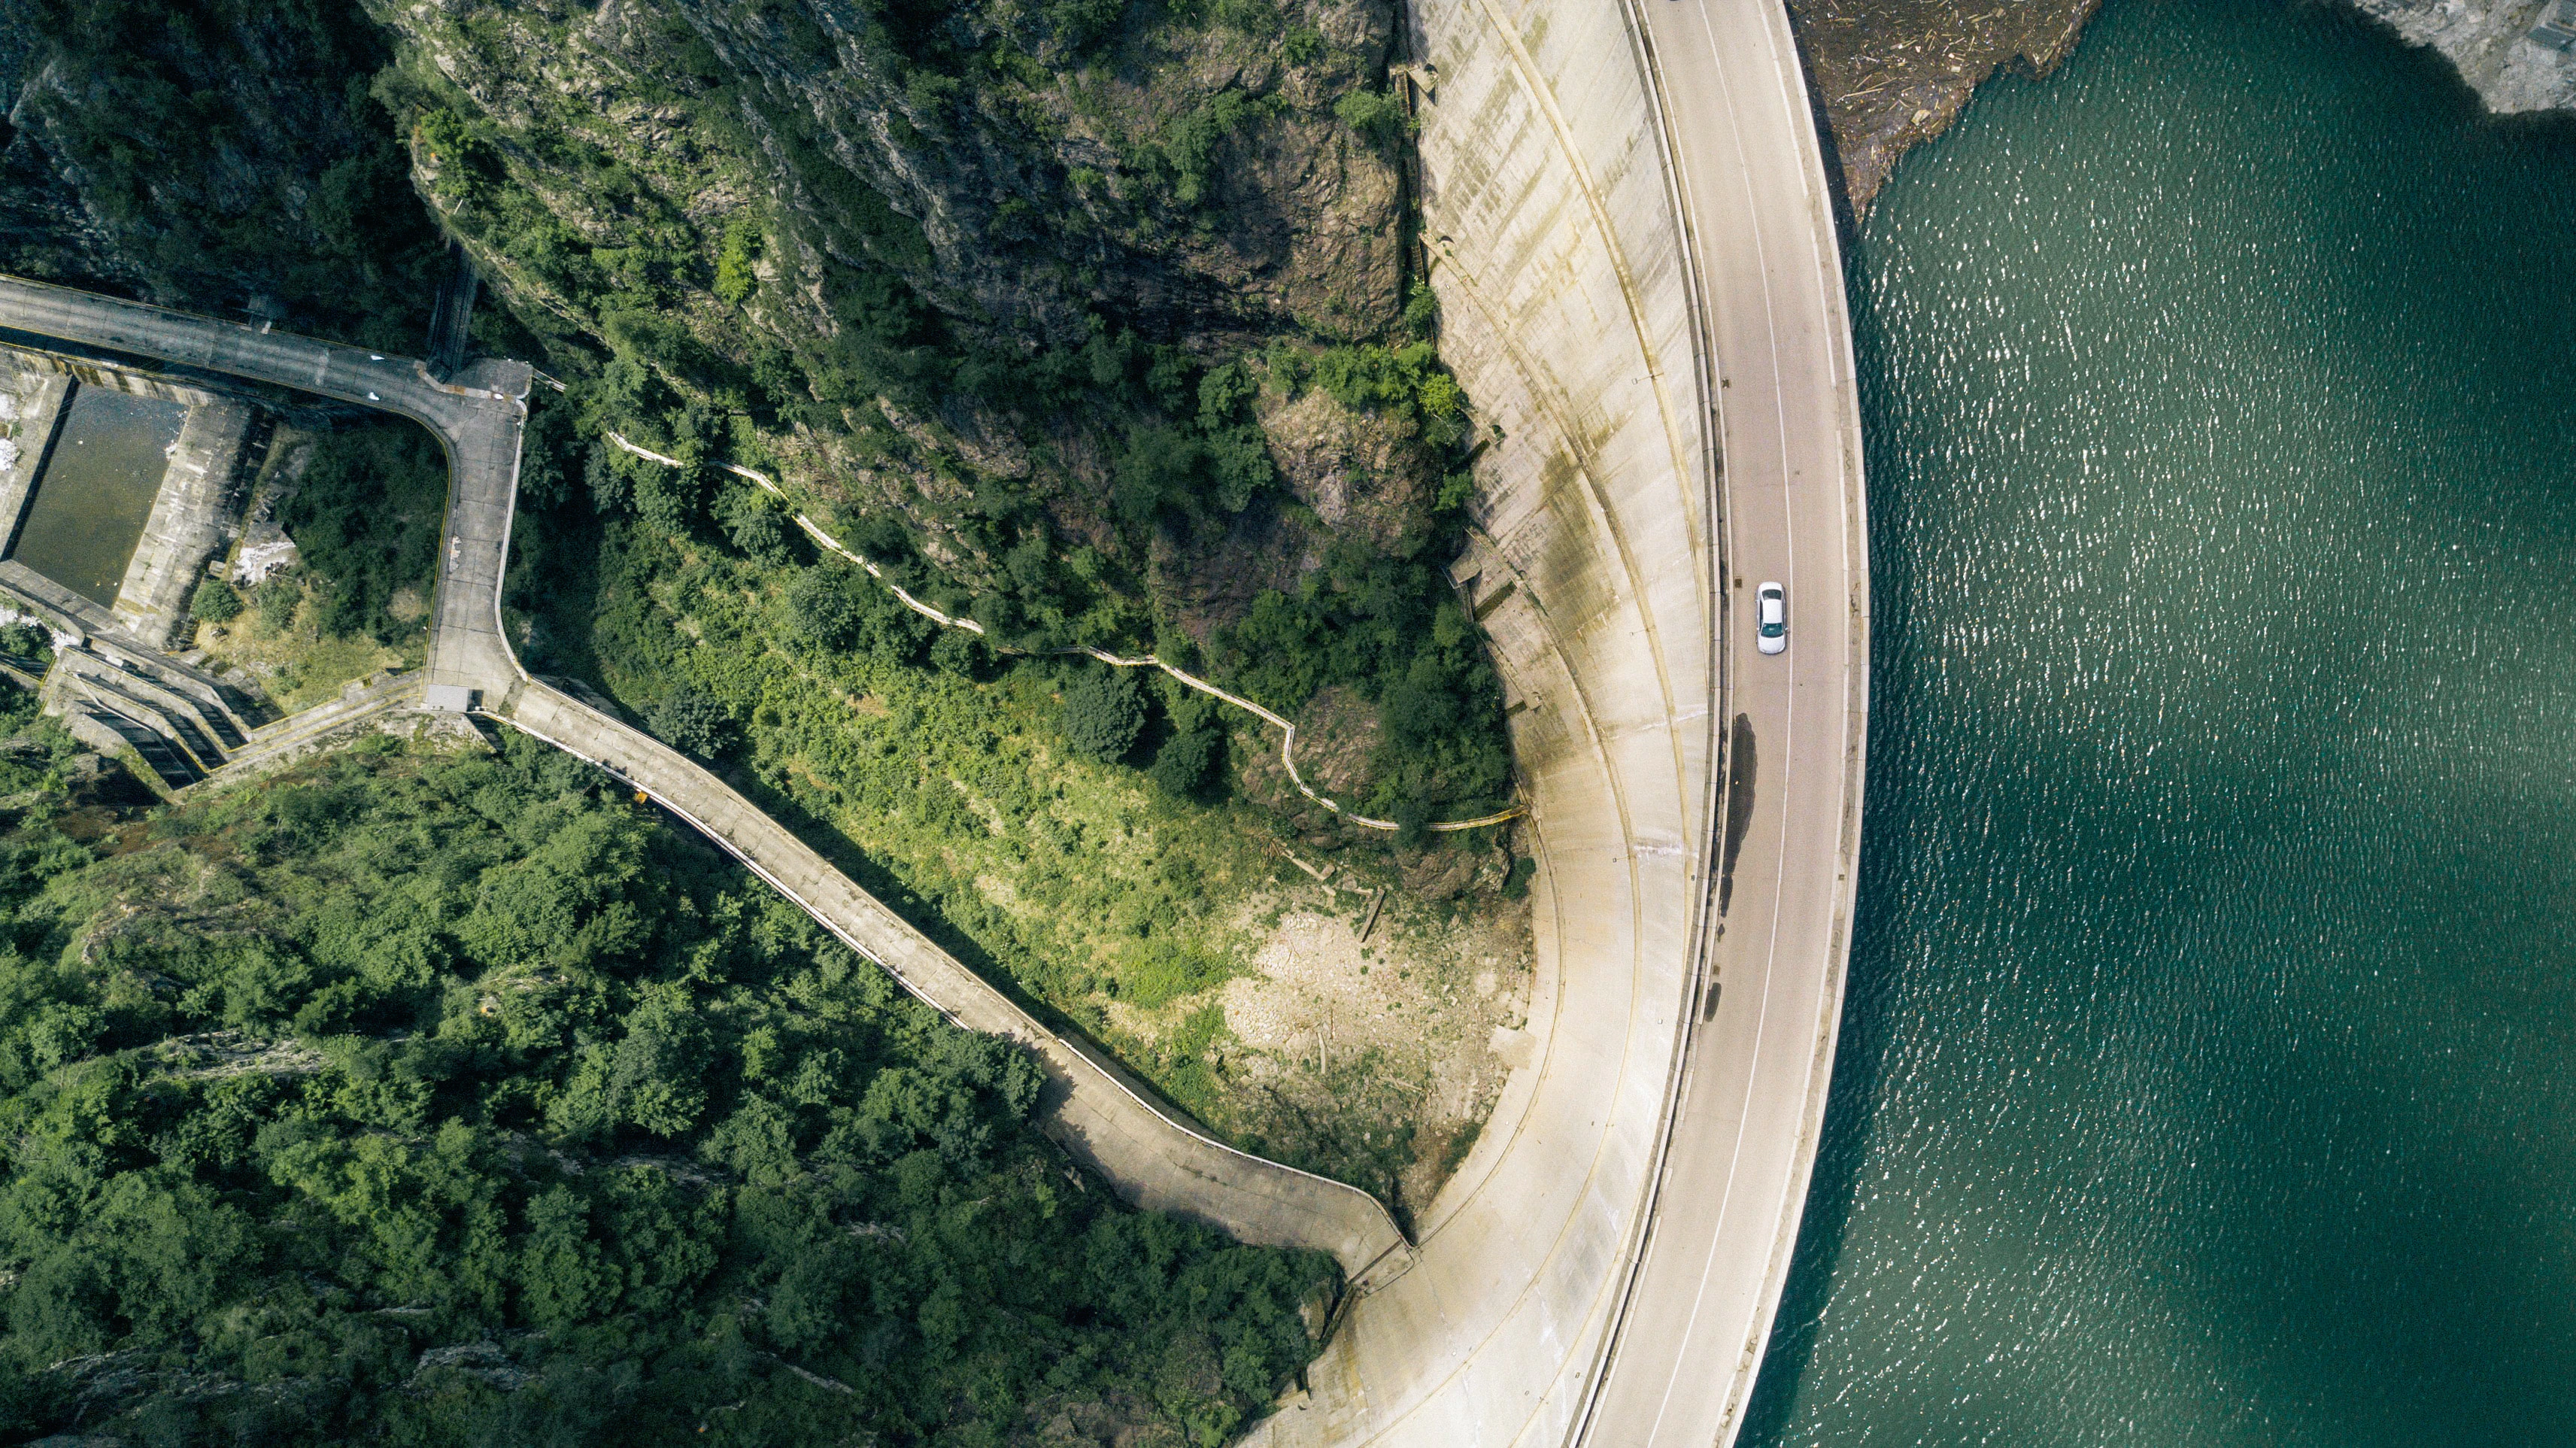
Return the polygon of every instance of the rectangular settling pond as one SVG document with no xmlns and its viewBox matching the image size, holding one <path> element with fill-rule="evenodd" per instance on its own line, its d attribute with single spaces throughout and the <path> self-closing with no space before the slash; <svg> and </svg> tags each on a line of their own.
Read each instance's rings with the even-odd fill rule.
<svg viewBox="0 0 2576 1448">
<path fill-rule="evenodd" d="M 182 403 L 84 385 L 76 387 L 10 557 L 52 580 L 104 606 L 112 604 L 151 511 L 187 411 Z"/>
</svg>

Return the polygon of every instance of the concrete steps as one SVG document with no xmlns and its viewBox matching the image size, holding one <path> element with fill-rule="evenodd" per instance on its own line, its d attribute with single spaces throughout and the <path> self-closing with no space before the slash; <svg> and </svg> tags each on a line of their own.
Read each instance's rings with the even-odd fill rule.
<svg viewBox="0 0 2576 1448">
<path fill-rule="evenodd" d="M 190 699 L 161 686 L 145 674 L 125 672 L 93 654 L 68 649 L 57 659 L 56 687 L 68 697 L 111 709 L 164 735 L 188 755 L 199 774 L 221 766 L 226 757 L 216 729 Z"/>
<path fill-rule="evenodd" d="M 288 757 L 306 751 L 343 732 L 402 709 L 421 707 L 421 677 L 418 673 L 392 675 L 368 684 L 349 686 L 339 698 L 263 726 L 219 768 L 208 772 L 198 783 L 227 784 L 256 773 Z"/>
</svg>

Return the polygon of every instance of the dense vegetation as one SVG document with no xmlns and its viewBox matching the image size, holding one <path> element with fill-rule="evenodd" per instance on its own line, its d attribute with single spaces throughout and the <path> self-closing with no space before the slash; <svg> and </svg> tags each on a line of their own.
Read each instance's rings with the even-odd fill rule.
<svg viewBox="0 0 2576 1448">
<path fill-rule="evenodd" d="M 532 476 L 528 496 L 775 555 L 782 519 L 729 505 L 710 461 L 763 467 L 897 582 L 1020 650 L 1092 644 L 1201 662 L 1292 714 L 1328 684 L 1350 689 L 1383 715 L 1364 809 L 1431 819 L 1498 804 L 1508 779 L 1497 686 L 1473 624 L 1453 604 L 1441 566 L 1457 549 L 1471 427 L 1465 397 L 1435 356 L 1431 293 L 1400 279 L 1401 205 L 1352 215 L 1378 227 L 1306 311 L 1237 324 L 1249 301 L 1199 283 L 1196 311 L 1168 306 L 1176 268 L 1279 201 L 1221 185 L 1223 166 L 1251 167 L 1261 144 L 1312 151 L 1315 165 L 1392 176 L 1404 118 L 1383 85 L 1386 41 L 1312 29 L 1299 5 L 1110 3 L 874 9 L 865 22 L 771 6 L 757 34 L 702 16 L 619 33 L 616 76 L 689 143 L 643 151 L 559 90 L 495 70 L 506 105 L 416 58 L 389 72 L 378 90 L 408 117 L 433 201 L 498 270 L 545 365 L 573 388 L 545 439 L 567 459 Z M 1310 497 L 1340 465 L 1285 469 L 1276 434 L 1300 427 L 1363 436 L 1381 506 L 1367 524 L 1325 525 Z M 980 249 L 934 238 L 888 198 L 907 175 L 967 179 L 992 165 L 999 201 L 961 183 L 937 204 L 994 211 Z M 504 34 L 571 53 L 606 42 L 571 16 L 543 9 L 495 31 L 441 35 L 442 54 L 487 54 Z M 1236 56 L 1248 86 L 1160 115 L 1151 92 L 1189 89 L 1189 56 Z M 1082 131 L 1106 137 L 1119 159 L 1107 173 L 1064 164 L 1057 148 Z M 786 78 L 807 67 L 853 115 L 816 117 L 816 95 Z M 1106 100 L 1112 77 L 1145 84 L 1144 110 L 1127 113 Z M 688 464 L 672 470 L 605 443 L 611 431 Z M 762 46 L 781 69 L 755 72 L 724 57 Z M 854 122 L 881 106 L 895 159 L 876 160 L 880 128 Z M 1298 577 L 1288 559 L 1329 554 L 1333 564 Z M 1245 273 L 1248 293 L 1286 285 Z M 709 193 L 748 198 L 710 211 Z"/>
<path fill-rule="evenodd" d="M 1360 805 L 1378 816 L 1437 817 L 1496 804 L 1507 780 L 1496 685 L 1438 567 L 1454 549 L 1469 415 L 1432 349 L 1429 293 L 1402 278 L 1403 206 L 1391 188 L 1405 117 L 1385 85 L 1386 20 L 1370 8 L 1244 0 L 1068 0 L 818 13 L 793 3 L 738 16 L 672 12 L 605 29 L 559 3 L 451 21 L 428 9 L 377 12 L 412 41 L 433 40 L 466 83 L 361 19 L 355 1 L 41 0 L 5 152 L 18 188 L 0 210 L 10 269 L 120 287 L 186 306 L 283 312 L 290 324 L 414 351 L 438 273 L 441 223 L 472 241 L 494 284 L 478 326 L 486 345 L 530 357 L 575 384 L 553 442 L 577 444 L 555 475 L 531 471 L 531 500 L 573 496 L 668 534 L 718 536 L 775 556 L 786 526 L 772 509 L 717 513 L 708 459 L 765 465 L 901 582 L 1020 648 L 1088 643 L 1190 656 L 1288 713 L 1337 684 L 1380 710 L 1379 757 Z M 423 547 L 400 446 L 321 469 L 298 503 L 298 539 L 324 588 L 320 632 L 393 644 L 414 624 L 390 613 L 389 571 Z M 1325 528 L 1273 439 L 1283 407 L 1312 391 L 1378 439 L 1387 513 L 1364 528 Z M 1281 149 L 1350 188 L 1332 258 L 1294 243 L 1254 173 Z M 577 91 L 531 81 L 515 58 L 533 46 L 616 87 L 618 105 L 650 105 L 670 143 L 646 147 Z M 972 208 L 967 238 L 933 237 L 913 218 L 931 203 Z M 600 444 L 612 429 L 691 463 L 669 471 Z M 901 178 L 950 173 L 953 193 L 905 196 Z M 1213 57 L 1231 57 L 1239 78 L 1201 95 Z M 1295 580 L 1280 562 L 1330 552 L 1332 565 Z"/>
<path fill-rule="evenodd" d="M 1207 1231 L 1122 1209 L 1029 1129 L 1037 1068 L 1010 1046 L 950 1029 L 737 868 L 558 754 L 514 739 L 499 757 L 424 757 L 381 740 L 279 784 L 151 813 L 82 844 L 35 816 L 1 840 L 0 1257 L 7 1274 L 0 1410 L 14 1435 L 102 1422 L 152 1441 L 492 1443 L 617 1441 L 995 1443 L 1044 1429 L 1214 1444 L 1312 1351 L 1300 1311 L 1331 1275 L 1323 1258 L 1236 1247 Z"/>
<path fill-rule="evenodd" d="M 510 623 L 533 666 L 588 679 L 790 824 L 972 964 L 1091 1031 L 1234 1141 L 1379 1190 L 1410 1157 L 1407 1099 L 1360 1088 L 1328 1108 L 1252 1087 L 1215 995 L 1277 919 L 1277 820 L 1228 792 L 1273 738 L 1198 694 L 1042 652 L 1077 643 L 1162 653 L 1295 715 L 1328 689 L 1374 708 L 1376 751 L 1345 800 L 1410 824 L 1499 804 L 1507 785 L 1496 679 L 1441 570 L 1459 542 L 1473 425 L 1434 349 L 1430 294 L 1408 275 L 1389 6 L 1301 0 L 598 7 L 564 1 L 369 9 L 401 41 L 401 60 L 331 0 L 241 10 L 239 0 L 44 0 L 68 90 L 27 96 L 0 215 L 19 267 L 416 351 L 444 228 L 469 244 L 488 279 L 477 342 L 560 375 L 530 423 Z M 1028 1132 L 1026 1065 L 941 1028 L 736 872 L 561 764 L 516 754 L 468 763 L 381 756 L 137 824 L 33 818 L 8 839 L 15 953 L 0 956 L 0 1080 L 7 1102 L 0 1400 L 24 1432 L 123 1413 L 133 1436 L 444 1441 L 698 1436 L 790 1441 L 1218 1440 L 1310 1349 L 1296 1311 L 1328 1269 L 1119 1211 Z M 326 445 L 285 519 L 307 560 L 299 580 L 206 595 L 204 615 L 245 647 L 417 640 L 404 586 L 438 536 L 422 452 L 387 435 Z M 1227 248 L 1276 219 L 1299 172 L 1348 180 L 1328 247 Z M 794 526 L 803 512 L 987 636 L 935 628 Z M 790 491 L 786 508 L 716 462 L 764 468 Z M 683 461 L 666 468 L 610 443 L 611 432 Z"/>
<path fill-rule="evenodd" d="M 322 632 L 342 636 L 366 635 L 387 646 L 413 642 L 424 636 L 447 489 L 446 461 L 433 437 L 409 420 L 344 422 L 317 438 L 296 490 L 278 520 L 294 543 L 312 584 Z"/>
<path fill-rule="evenodd" d="M 32 42 L 16 62 L 9 119 L 0 139 L 0 270 L 136 293 L 155 301 L 236 315 L 249 310 L 282 317 L 292 325 L 388 348 L 417 349 L 443 262 L 442 237 L 408 186 L 408 165 L 391 118 L 369 93 L 370 80 L 391 58 L 383 36 L 338 0 L 30 0 L 11 21 L 12 43 Z"/>
<path fill-rule="evenodd" d="M 1120 1034 L 1102 1008 L 1114 1000 L 1151 1007 L 1224 978 L 1236 945 L 1214 904 L 1272 871 L 1237 818 L 1157 796 L 1130 767 L 1101 764 L 1062 737 L 1062 686 L 1112 675 L 1088 661 L 1025 660 L 1006 666 L 963 631 L 941 631 L 848 565 L 827 559 L 770 568 L 706 542 L 662 537 L 630 521 L 526 519 L 519 533 L 514 601 L 532 610 L 535 627 L 522 652 L 532 668 L 585 676 L 680 746 L 706 757 L 774 816 L 799 825 L 845 869 L 963 956 L 1108 1039 L 1177 1099 L 1226 1126 L 1201 1057 L 1220 1024 L 1159 1047 Z M 1162 729 L 1161 750 L 1211 727 L 1187 700 L 1160 688 L 1128 702 L 1190 719 L 1193 730 Z"/>
<path fill-rule="evenodd" d="M 514 599 L 535 625 L 521 652 L 532 668 L 586 677 L 655 730 L 711 728 L 672 737 L 987 977 L 1014 987 L 1044 1016 L 1071 1022 L 1103 1042 L 1170 1098 L 1244 1148 L 1380 1192 L 1415 1160 L 1409 1138 L 1386 1128 L 1410 1100 L 1356 1085 L 1329 1109 L 1286 1097 L 1257 1074 L 1213 992 L 1246 969 L 1295 873 L 1278 852 L 1270 809 L 1232 794 L 1234 763 L 1276 758 L 1275 732 L 1155 674 L 1111 671 L 1086 659 L 997 658 L 963 631 L 939 630 L 848 565 L 827 556 L 773 568 L 709 540 L 663 538 L 631 521 L 522 519 Z M 1144 725 L 1114 764 L 1068 739 L 1067 704 L 1111 679 L 1131 680 Z M 1491 850 L 1491 838 L 1448 837 L 1444 849 Z"/>
</svg>

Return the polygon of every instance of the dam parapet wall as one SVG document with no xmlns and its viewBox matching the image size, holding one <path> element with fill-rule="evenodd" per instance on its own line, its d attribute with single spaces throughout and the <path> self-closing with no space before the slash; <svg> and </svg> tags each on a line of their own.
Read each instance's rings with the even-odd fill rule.
<svg viewBox="0 0 2576 1448">
<path fill-rule="evenodd" d="M 1440 351 L 1469 396 L 1480 431 L 1471 547 L 1451 568 L 1504 674 L 1513 746 L 1539 843 L 1533 1019 L 1511 1053 L 1519 1063 L 1474 1151 L 1422 1218 L 1420 1253 L 1400 1276 L 1369 1282 L 1307 1382 L 1250 1440 L 1274 1444 L 1559 1442 L 1578 1416 L 1636 1249 L 1700 959 L 1716 754 L 1718 511 L 1710 383 L 1702 374 L 1689 254 L 1637 28 L 1619 4 L 1419 0 L 1408 19 L 1423 239 L 1440 311 Z"/>
</svg>

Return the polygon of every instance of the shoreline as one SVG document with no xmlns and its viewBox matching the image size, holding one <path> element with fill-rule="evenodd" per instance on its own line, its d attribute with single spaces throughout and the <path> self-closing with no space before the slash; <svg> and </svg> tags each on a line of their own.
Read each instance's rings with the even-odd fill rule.
<svg viewBox="0 0 2576 1448">
<path fill-rule="evenodd" d="M 2072 0 L 2068 4 L 2016 6 L 1997 0 L 1966 7 L 1947 0 L 1789 0 L 1788 6 L 1815 96 L 1825 110 L 1852 215 L 1863 216 L 1904 152 L 1947 131 L 1982 84 L 2010 66 L 2035 77 L 2049 76 L 2071 53 L 2102 0 Z"/>
<path fill-rule="evenodd" d="M 2103 0 L 2064 0 L 2054 5 L 2017 7 L 2000 0 L 1787 0 L 1814 94 L 1830 128 L 1852 217 L 1861 219 L 1906 151 L 1947 131 L 1982 84 L 2008 69 L 2045 79 L 2070 56 Z M 2337 0 L 2409 46 L 2432 48 L 2445 58 L 2491 116 L 2576 113 L 2576 48 L 2561 52 L 2530 38 L 2547 0 L 2435 0 Z"/>
</svg>

